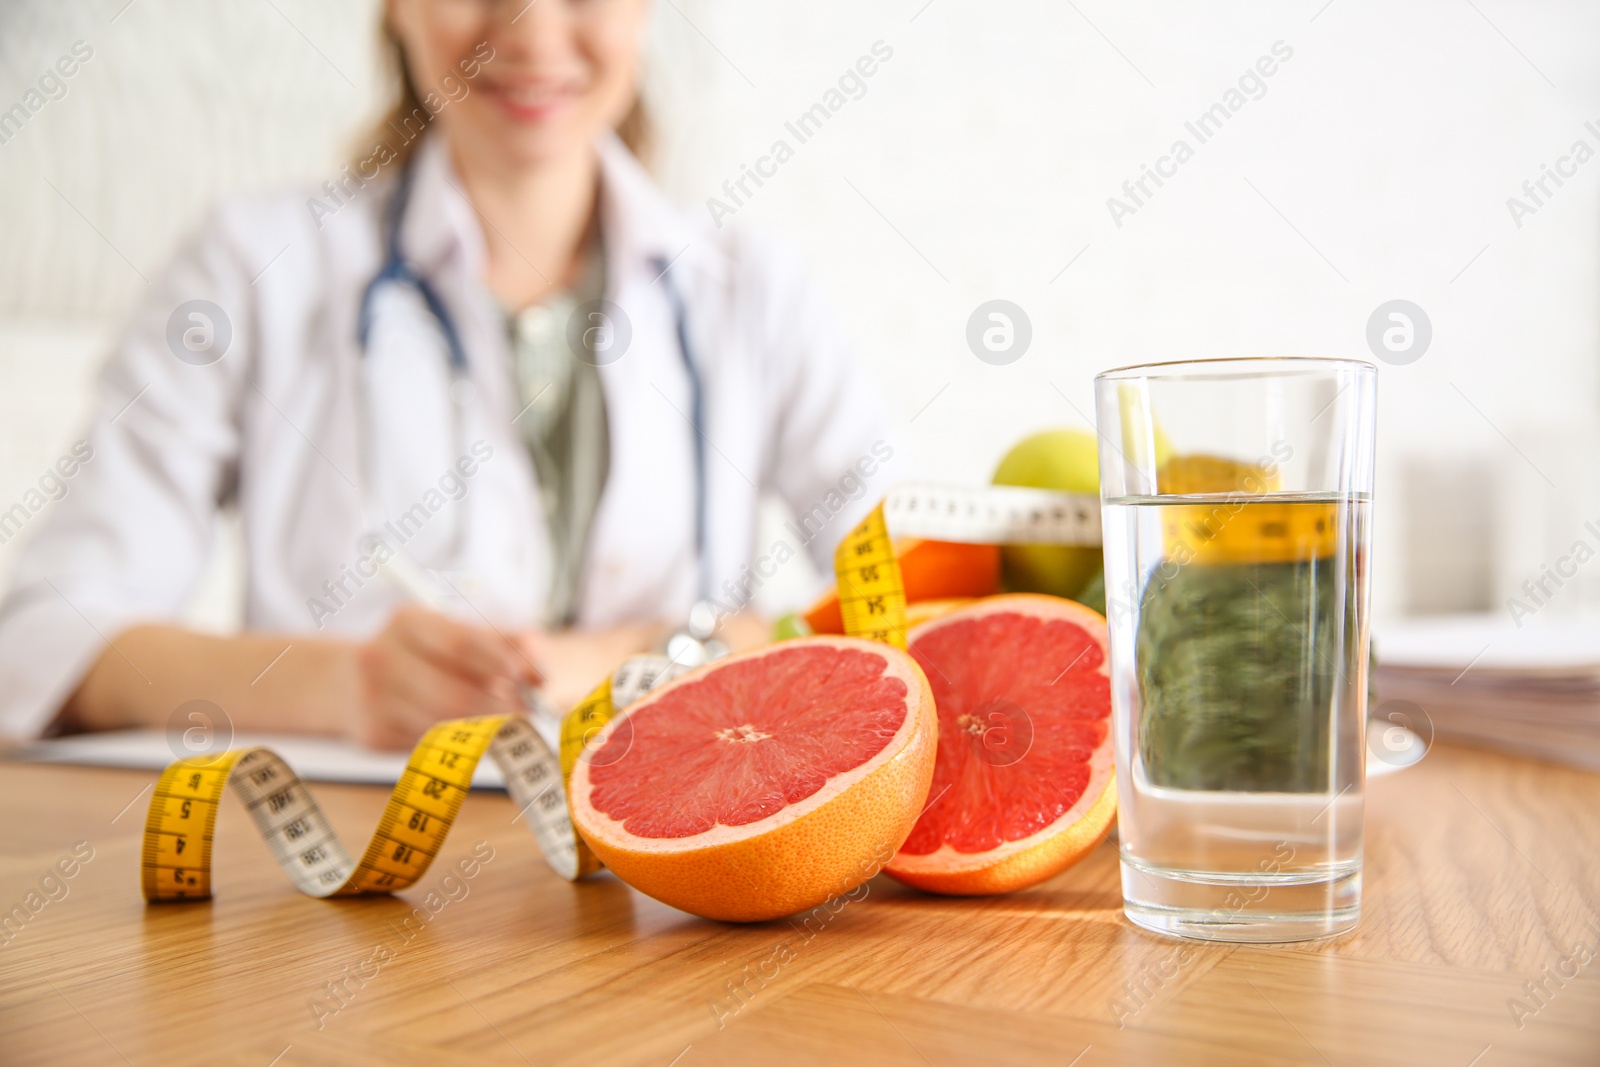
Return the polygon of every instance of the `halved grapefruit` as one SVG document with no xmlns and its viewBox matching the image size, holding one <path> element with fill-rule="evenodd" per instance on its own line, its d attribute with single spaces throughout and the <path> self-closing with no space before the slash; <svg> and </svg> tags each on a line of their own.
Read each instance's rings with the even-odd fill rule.
<svg viewBox="0 0 1600 1067">
<path fill-rule="evenodd" d="M 945 894 L 1004 893 L 1043 881 L 1079 860 L 1099 842 L 1116 814 L 1106 627 L 1103 616 L 1073 601 L 1036 593 L 990 597 L 912 629 L 908 649 L 928 676 L 939 714 L 938 761 L 927 807 L 886 872 L 906 884 Z"/>
<path fill-rule="evenodd" d="M 910 655 L 886 645 L 844 636 L 796 638 L 715 661 L 650 693 L 609 722 L 574 768 L 568 789 L 573 822 L 598 857 L 627 884 L 674 907 L 708 918 L 757 922 L 792 914 L 856 888 L 878 871 L 904 842 L 926 800 L 937 748 L 937 718 L 928 682 Z"/>
<path fill-rule="evenodd" d="M 1001 553 L 997 545 L 949 542 L 915 538 L 895 538 L 894 553 L 900 568 L 908 606 L 923 601 L 988 596 L 999 589 Z M 815 633 L 843 634 L 845 630 L 835 586 L 826 592 L 807 610 L 804 617 Z"/>
</svg>

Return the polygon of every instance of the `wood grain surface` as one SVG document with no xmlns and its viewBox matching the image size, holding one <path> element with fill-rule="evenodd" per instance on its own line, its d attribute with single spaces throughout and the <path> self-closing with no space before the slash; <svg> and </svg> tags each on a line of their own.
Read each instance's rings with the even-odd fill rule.
<svg viewBox="0 0 1600 1067">
<path fill-rule="evenodd" d="M 139 895 L 137 849 L 152 773 L 0 764 L 0 911 L 38 891 L 48 902 L 0 948 L 0 1061 L 10 1064 L 555 1064 L 907 1064 L 1011 1063 L 1085 1067 L 1122 1063 L 1493 1065 L 1600 1063 L 1600 799 L 1600 775 L 1439 744 L 1419 765 L 1369 785 L 1364 919 L 1356 933 L 1328 942 L 1274 948 L 1167 941 L 1135 929 L 1121 915 L 1115 848 L 1107 843 L 1078 867 L 1033 890 L 1001 898 L 953 899 L 922 895 L 882 877 L 825 923 L 734 926 L 696 919 L 639 895 L 607 874 L 573 886 L 551 874 L 503 794 L 474 793 L 433 871 L 401 897 L 319 902 L 295 893 L 237 806 L 226 802 L 217 831 L 214 901 L 147 908 Z M 386 798 L 379 788 L 322 786 L 316 792 L 348 843 L 364 841 Z M 495 853 L 473 878 L 444 883 L 445 872 L 483 840 Z M 94 857 L 44 892 L 40 883 L 81 841 Z"/>
</svg>

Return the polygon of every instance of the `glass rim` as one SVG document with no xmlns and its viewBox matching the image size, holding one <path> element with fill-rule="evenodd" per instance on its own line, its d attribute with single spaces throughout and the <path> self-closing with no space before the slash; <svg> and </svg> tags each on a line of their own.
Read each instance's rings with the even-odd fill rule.
<svg viewBox="0 0 1600 1067">
<path fill-rule="evenodd" d="M 1314 373 L 1347 370 L 1377 372 L 1377 363 L 1361 359 L 1338 357 L 1298 356 L 1245 356 L 1176 360 L 1129 365 L 1107 369 L 1096 374 L 1094 381 L 1113 381 L 1147 377 L 1169 380 L 1222 380 L 1229 377 L 1282 375 L 1309 375 Z M 1180 368 L 1209 369 L 1214 373 L 1182 374 Z"/>
</svg>

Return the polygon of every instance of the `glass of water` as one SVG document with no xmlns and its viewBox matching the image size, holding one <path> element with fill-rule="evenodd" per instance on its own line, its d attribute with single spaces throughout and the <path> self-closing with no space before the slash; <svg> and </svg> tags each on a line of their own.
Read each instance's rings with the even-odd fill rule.
<svg viewBox="0 0 1600 1067">
<path fill-rule="evenodd" d="M 1095 379 L 1123 891 L 1128 919 L 1152 931 L 1211 940 L 1273 942 L 1329 937 L 1355 927 L 1360 913 L 1376 368 L 1368 363 L 1327 359 L 1263 358 L 1154 364 L 1107 371 Z"/>
</svg>

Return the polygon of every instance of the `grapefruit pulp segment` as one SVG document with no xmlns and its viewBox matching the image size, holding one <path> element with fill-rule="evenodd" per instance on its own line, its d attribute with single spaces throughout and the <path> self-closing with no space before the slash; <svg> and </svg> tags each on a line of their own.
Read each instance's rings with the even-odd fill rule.
<svg viewBox="0 0 1600 1067">
<path fill-rule="evenodd" d="M 891 647 L 847 637 L 813 637 L 790 640 L 723 659 L 682 676 L 617 714 L 574 768 L 568 791 L 574 823 L 599 858 L 624 881 L 672 906 L 710 918 L 750 922 L 791 914 L 853 889 L 876 872 L 905 840 L 926 797 L 935 755 L 937 722 L 928 683 L 910 656 Z"/>
<path fill-rule="evenodd" d="M 988 598 L 911 630 L 908 648 L 928 675 L 939 713 L 939 754 L 927 809 L 888 869 L 892 876 L 917 887 L 948 893 L 1000 893 L 1042 881 L 1079 859 L 1098 842 L 1115 815 L 1106 626 L 1101 615 L 1073 601 L 1041 595 L 1020 594 Z"/>
</svg>

